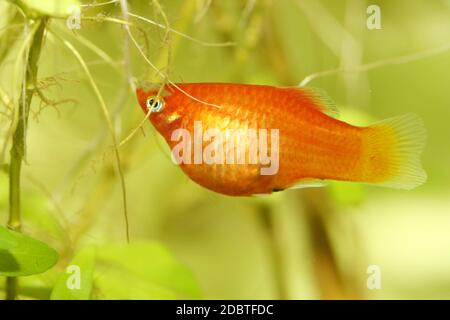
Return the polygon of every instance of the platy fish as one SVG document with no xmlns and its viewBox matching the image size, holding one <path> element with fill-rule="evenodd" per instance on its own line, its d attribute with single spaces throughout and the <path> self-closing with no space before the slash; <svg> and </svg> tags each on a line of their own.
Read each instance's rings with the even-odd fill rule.
<svg viewBox="0 0 450 320">
<path fill-rule="evenodd" d="M 403 189 L 412 189 L 426 182 L 426 172 L 421 168 L 420 158 L 425 142 L 425 130 L 421 119 L 415 115 L 409 114 L 384 120 L 365 127 L 351 125 L 336 118 L 337 110 L 327 97 L 315 89 L 295 87 L 276 87 L 272 86 L 218 83 L 179 83 L 166 85 L 162 90 L 151 88 L 138 88 L 136 92 L 140 106 L 156 129 L 165 139 L 172 151 L 173 157 L 184 171 L 192 180 L 209 189 L 226 195 L 239 196 L 266 194 L 290 188 L 323 185 L 325 180 L 334 180 L 358 182 Z"/>
</svg>

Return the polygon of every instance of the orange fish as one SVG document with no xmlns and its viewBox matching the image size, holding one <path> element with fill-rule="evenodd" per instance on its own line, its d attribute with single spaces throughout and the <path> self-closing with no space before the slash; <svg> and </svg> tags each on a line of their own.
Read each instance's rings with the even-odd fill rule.
<svg viewBox="0 0 450 320">
<path fill-rule="evenodd" d="M 411 189 L 425 182 L 426 174 L 420 163 L 420 157 L 425 141 L 425 130 L 421 121 L 417 116 L 409 114 L 385 120 L 366 127 L 355 126 L 336 119 L 336 110 L 329 100 L 316 90 L 305 88 L 285 88 L 272 86 L 216 83 L 180 83 L 166 85 L 159 96 L 158 89 L 138 88 L 136 92 L 139 104 L 157 130 L 165 139 L 182 170 L 194 181 L 209 189 L 226 195 L 241 196 L 265 194 L 290 188 L 322 185 L 325 180 L 334 180 L 360 182 L 402 189 Z M 230 136 L 229 132 L 240 132 Z"/>
</svg>

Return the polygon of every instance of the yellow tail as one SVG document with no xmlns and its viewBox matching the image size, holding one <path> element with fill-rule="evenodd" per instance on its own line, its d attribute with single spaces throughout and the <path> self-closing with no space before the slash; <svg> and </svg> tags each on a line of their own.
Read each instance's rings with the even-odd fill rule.
<svg viewBox="0 0 450 320">
<path fill-rule="evenodd" d="M 420 157 L 424 147 L 426 138 L 426 133 L 421 119 L 412 113 L 407 115 L 391 118 L 376 123 L 366 128 L 366 132 L 362 163 L 362 181 L 372 184 L 395 188 L 406 189 L 412 189 L 426 182 L 427 176 L 421 165 Z"/>
</svg>

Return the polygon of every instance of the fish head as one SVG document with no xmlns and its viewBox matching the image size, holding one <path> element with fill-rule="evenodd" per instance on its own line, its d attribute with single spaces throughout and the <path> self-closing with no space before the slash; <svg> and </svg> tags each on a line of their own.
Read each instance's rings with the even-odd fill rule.
<svg viewBox="0 0 450 320">
<path fill-rule="evenodd" d="M 136 88 L 136 93 L 137 99 L 142 110 L 148 117 L 151 123 L 155 126 L 157 130 L 161 132 L 169 126 L 172 125 L 175 119 L 174 114 L 178 114 L 176 108 L 172 102 L 171 104 L 171 97 L 174 93 L 166 86 L 162 87 L 159 85 L 153 85 L 144 87 L 143 86 Z"/>
</svg>

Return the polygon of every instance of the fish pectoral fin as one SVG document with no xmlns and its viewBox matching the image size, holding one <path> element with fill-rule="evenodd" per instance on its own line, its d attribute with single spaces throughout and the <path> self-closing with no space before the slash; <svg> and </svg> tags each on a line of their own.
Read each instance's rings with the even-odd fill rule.
<svg viewBox="0 0 450 320">
<path fill-rule="evenodd" d="M 326 186 L 326 181 L 321 179 L 309 178 L 304 178 L 306 179 L 302 179 L 286 189 L 288 189 L 310 188 L 313 187 L 322 187 Z"/>
<path fill-rule="evenodd" d="M 321 112 L 330 116 L 330 117 L 337 118 L 339 117 L 339 110 L 334 102 L 324 90 L 318 88 L 312 87 L 291 87 L 287 89 L 295 90 L 299 94 L 299 98 L 304 99 L 309 99 L 313 102 L 310 106 Z"/>
</svg>

